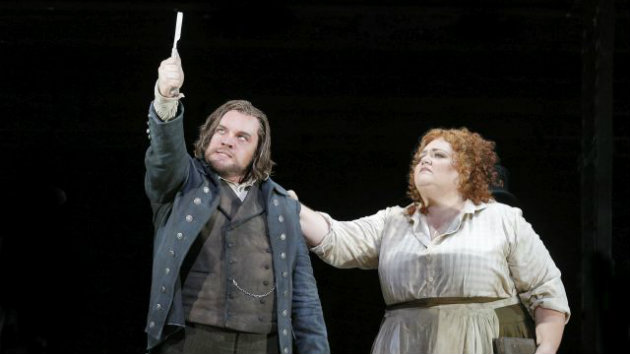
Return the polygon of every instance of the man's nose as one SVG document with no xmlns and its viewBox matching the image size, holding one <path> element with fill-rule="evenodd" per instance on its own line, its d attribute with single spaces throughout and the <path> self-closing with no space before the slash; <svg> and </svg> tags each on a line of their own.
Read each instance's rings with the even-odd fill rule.
<svg viewBox="0 0 630 354">
<path fill-rule="evenodd" d="M 221 144 L 229 147 L 233 147 L 234 145 L 234 137 L 228 134 L 221 136 Z"/>
</svg>

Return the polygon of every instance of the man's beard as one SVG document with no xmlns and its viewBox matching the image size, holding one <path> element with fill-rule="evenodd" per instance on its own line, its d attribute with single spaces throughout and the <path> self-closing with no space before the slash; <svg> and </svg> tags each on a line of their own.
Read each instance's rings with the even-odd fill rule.
<svg viewBox="0 0 630 354">
<path fill-rule="evenodd" d="M 208 162 L 212 168 L 217 174 L 223 178 L 226 178 L 236 176 L 240 176 L 242 177 L 246 175 L 251 166 L 251 164 L 246 168 L 244 169 L 237 165 L 236 163 L 232 162 L 228 164 L 222 164 L 219 162 L 212 161 L 208 161 Z"/>
</svg>

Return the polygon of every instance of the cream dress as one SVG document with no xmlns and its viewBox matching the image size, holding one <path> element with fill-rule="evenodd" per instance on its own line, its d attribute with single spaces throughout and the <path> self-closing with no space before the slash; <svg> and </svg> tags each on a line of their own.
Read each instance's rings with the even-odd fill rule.
<svg viewBox="0 0 630 354">
<path fill-rule="evenodd" d="M 445 233 L 431 240 L 428 227 L 423 215 L 418 212 L 409 217 L 402 207 L 390 207 L 369 216 L 352 221 L 335 221 L 328 214 L 322 213 L 332 227 L 319 246 L 310 249 L 326 262 L 340 268 L 378 269 L 382 293 L 386 304 L 392 305 L 420 299 L 455 297 L 490 297 L 503 299 L 488 303 L 457 304 L 399 309 L 386 312 L 372 349 L 372 354 L 492 353 L 492 339 L 499 335 L 499 322 L 494 309 L 522 302 L 531 314 L 539 306 L 563 312 L 568 322 L 570 312 L 560 273 L 539 237 L 522 215 L 521 210 L 493 201 L 476 205 L 468 200 L 459 216 L 455 219 Z"/>
</svg>

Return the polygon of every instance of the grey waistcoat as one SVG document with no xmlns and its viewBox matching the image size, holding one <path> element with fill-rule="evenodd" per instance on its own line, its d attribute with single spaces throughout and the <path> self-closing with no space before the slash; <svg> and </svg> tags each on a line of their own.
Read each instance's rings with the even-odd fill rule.
<svg viewBox="0 0 630 354">
<path fill-rule="evenodd" d="M 182 298 L 187 320 L 194 322 L 246 332 L 266 334 L 275 329 L 272 260 L 265 215 L 264 201 L 258 185 L 252 185 L 243 203 L 223 180 L 220 184 L 220 202 L 217 211 L 204 227 L 192 247 L 182 268 L 182 277 L 184 281 Z"/>
</svg>

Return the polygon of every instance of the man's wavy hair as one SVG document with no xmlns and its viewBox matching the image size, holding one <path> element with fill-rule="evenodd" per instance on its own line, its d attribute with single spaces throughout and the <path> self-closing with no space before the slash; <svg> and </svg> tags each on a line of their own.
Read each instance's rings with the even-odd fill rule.
<svg viewBox="0 0 630 354">
<path fill-rule="evenodd" d="M 494 150 L 496 144 L 492 141 L 486 140 L 479 134 L 472 132 L 465 127 L 457 129 L 444 129 L 438 128 L 429 130 L 421 139 L 419 145 L 414 154 L 410 166 L 410 171 L 408 177 L 408 189 L 407 194 L 414 202 L 408 209 L 409 216 L 419 208 L 421 213 L 427 213 L 427 207 L 423 202 L 421 195 L 415 185 L 414 171 L 421 158 L 421 153 L 431 141 L 442 138 L 451 145 L 453 152 L 453 165 L 459 176 L 458 190 L 464 200 L 469 199 L 475 204 L 489 201 L 492 197 L 490 186 L 502 186 L 495 168 L 498 158 Z"/>
<path fill-rule="evenodd" d="M 259 109 L 253 106 L 251 102 L 244 100 L 232 100 L 223 104 L 208 116 L 204 124 L 199 127 L 199 138 L 194 144 L 194 153 L 195 157 L 205 160 L 205 152 L 223 116 L 228 112 L 234 110 L 246 115 L 257 118 L 259 123 L 258 138 L 258 144 L 252 160 L 242 180 L 246 181 L 253 178 L 257 180 L 265 180 L 270 177 L 274 163 L 271 159 L 271 141 L 270 126 L 266 115 Z"/>
</svg>

